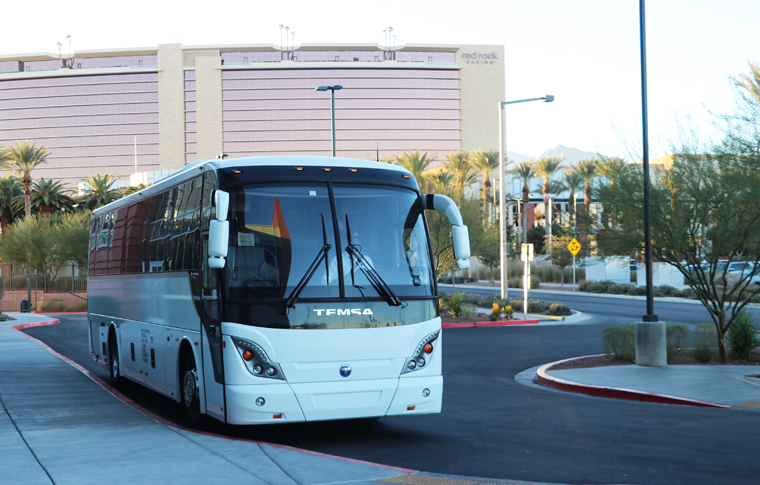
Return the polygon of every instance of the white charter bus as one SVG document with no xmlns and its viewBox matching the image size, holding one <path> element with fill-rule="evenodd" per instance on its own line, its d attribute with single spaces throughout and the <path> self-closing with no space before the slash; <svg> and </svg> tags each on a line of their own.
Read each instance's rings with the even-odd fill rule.
<svg viewBox="0 0 760 485">
<path fill-rule="evenodd" d="M 88 292 L 89 343 L 93 359 L 107 367 L 114 385 L 125 377 L 176 400 L 191 420 L 197 422 L 203 414 L 234 425 L 376 417 L 440 412 L 442 404 L 442 342 L 436 282 L 424 210 L 444 210 L 451 224 L 455 254 L 461 268 L 468 267 L 469 239 L 458 208 L 447 196 L 421 195 L 413 175 L 399 166 L 361 160 L 320 157 L 261 157 L 193 162 L 143 190 L 94 211 L 91 231 Z"/>
</svg>

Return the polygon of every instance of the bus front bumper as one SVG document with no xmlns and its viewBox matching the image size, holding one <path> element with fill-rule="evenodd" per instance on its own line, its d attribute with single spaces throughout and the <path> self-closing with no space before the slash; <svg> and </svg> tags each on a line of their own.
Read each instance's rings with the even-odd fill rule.
<svg viewBox="0 0 760 485">
<path fill-rule="evenodd" d="M 271 424 L 285 422 L 296 422 L 377 417 L 397 415 L 441 413 L 443 378 L 439 375 L 432 376 L 347 382 L 343 383 L 330 382 L 303 384 L 227 385 L 227 422 L 231 424 Z"/>
</svg>

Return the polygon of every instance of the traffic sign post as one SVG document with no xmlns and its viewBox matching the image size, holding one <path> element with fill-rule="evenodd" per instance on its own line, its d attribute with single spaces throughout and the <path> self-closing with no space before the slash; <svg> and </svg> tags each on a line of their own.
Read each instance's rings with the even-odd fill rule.
<svg viewBox="0 0 760 485">
<path fill-rule="evenodd" d="M 530 263 L 534 258 L 534 248 L 533 244 L 521 244 L 521 259 L 524 263 L 523 290 L 524 288 L 524 319 L 527 319 L 528 309 L 528 294 L 530 286 Z"/>
<path fill-rule="evenodd" d="M 574 237 L 567 247 L 573 256 L 573 291 L 576 291 L 576 256 L 581 248 L 580 244 Z"/>
</svg>

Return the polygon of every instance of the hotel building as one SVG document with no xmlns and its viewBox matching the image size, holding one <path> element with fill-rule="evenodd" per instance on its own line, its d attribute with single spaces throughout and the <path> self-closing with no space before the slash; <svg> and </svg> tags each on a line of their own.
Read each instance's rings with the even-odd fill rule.
<svg viewBox="0 0 760 485">
<path fill-rule="evenodd" d="M 314 91 L 318 85 L 340 84 L 344 89 L 335 92 L 336 144 L 338 156 L 367 159 L 384 158 L 409 150 L 427 151 L 440 161 L 450 151 L 498 147 L 498 102 L 505 98 L 504 46 L 410 44 L 391 48 L 370 44 L 304 44 L 287 51 L 273 45 L 189 46 L 167 44 L 149 48 L 75 52 L 70 59 L 53 54 L 0 55 L 0 148 L 26 139 L 50 148 L 48 162 L 37 167 L 32 175 L 60 180 L 73 188 L 80 179 L 96 174 L 114 174 L 125 183 L 133 173 L 172 170 L 197 159 L 212 158 L 223 152 L 232 157 L 274 155 L 331 155 L 331 133 L 330 93 Z"/>
</svg>

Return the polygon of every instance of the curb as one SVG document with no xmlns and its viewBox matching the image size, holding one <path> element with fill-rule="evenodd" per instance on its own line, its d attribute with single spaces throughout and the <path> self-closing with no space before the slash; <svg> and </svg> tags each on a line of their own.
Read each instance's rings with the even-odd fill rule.
<svg viewBox="0 0 760 485">
<path fill-rule="evenodd" d="M 478 322 L 458 323 L 446 323 L 442 324 L 442 328 L 454 328 L 477 327 L 511 326 L 526 325 L 535 325 L 541 322 L 537 319 L 531 319 L 527 320 L 514 320 Z"/>
<path fill-rule="evenodd" d="M 566 359 L 543 365 L 537 371 L 537 380 L 539 384 L 555 389 L 599 397 L 665 404 L 688 405 L 693 406 L 726 409 L 732 408 L 732 406 L 666 395 L 613 387 L 590 385 L 577 383 L 549 375 L 547 371 L 552 367 L 559 364 L 591 356 L 578 357 Z"/>
</svg>

